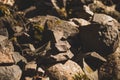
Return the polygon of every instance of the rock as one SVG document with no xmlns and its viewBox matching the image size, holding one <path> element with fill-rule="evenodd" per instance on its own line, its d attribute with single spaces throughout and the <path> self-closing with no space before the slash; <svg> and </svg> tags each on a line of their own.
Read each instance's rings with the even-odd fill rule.
<svg viewBox="0 0 120 80">
<path fill-rule="evenodd" d="M 27 63 L 27 61 L 24 57 L 19 54 L 21 53 L 15 52 L 14 51 L 13 58 L 16 64 L 20 62 L 25 63 Z"/>
<path fill-rule="evenodd" d="M 99 73 L 100 80 L 103 80 L 104 78 L 107 79 L 112 79 L 119 80 L 120 78 L 120 48 L 119 46 L 116 51 L 112 54 L 107 57 L 107 62 L 103 64 L 100 68 Z M 118 45 L 120 46 L 120 44 Z"/>
<path fill-rule="evenodd" d="M 118 21 L 113 18 L 112 17 L 105 14 L 99 14 L 95 13 L 93 17 L 93 21 L 99 23 L 100 24 L 104 24 L 102 25 L 108 24 L 116 28 L 117 28 L 119 23 L 118 22 Z"/>
<path fill-rule="evenodd" d="M 20 80 L 22 73 L 21 69 L 16 65 L 11 65 L 13 66 L 0 66 L 0 80 Z"/>
<path fill-rule="evenodd" d="M 33 80 L 33 78 L 29 77 L 25 77 L 25 80 Z"/>
<path fill-rule="evenodd" d="M 48 16 L 49 19 L 48 19 L 46 23 L 48 30 L 55 31 L 63 31 L 63 36 L 66 40 L 69 36 L 72 36 L 79 32 L 77 27 L 70 24 L 69 21 L 67 21 L 61 20 L 51 16 Z"/>
<path fill-rule="evenodd" d="M 6 4 L 12 6 L 14 5 L 15 1 L 13 0 L 0 0 L 1 3 Z"/>
<path fill-rule="evenodd" d="M 64 35 L 63 30 L 59 31 L 53 31 L 54 38 L 56 43 L 61 39 L 65 36 Z M 58 37 L 58 35 L 59 35 L 59 36 Z"/>
<path fill-rule="evenodd" d="M 7 28 L 0 28 L 0 35 L 2 35 L 8 37 L 9 37 L 8 33 Z"/>
<path fill-rule="evenodd" d="M 25 66 L 25 70 L 29 70 L 30 69 L 35 71 L 37 67 L 37 64 L 33 63 L 35 62 L 31 62 L 29 63 Z"/>
<path fill-rule="evenodd" d="M 51 59 L 51 58 L 55 60 L 52 62 L 57 62 L 66 61 L 72 58 L 74 55 L 69 49 L 68 51 L 63 53 L 59 53 L 55 55 L 49 55 L 51 56 L 47 59 Z"/>
<path fill-rule="evenodd" d="M 69 20 L 71 20 L 72 21 L 76 24 L 80 26 L 86 26 L 92 24 L 84 19 L 80 18 L 73 18 Z"/>
<path fill-rule="evenodd" d="M 96 70 L 97 71 L 93 71 L 89 65 L 84 61 L 84 58 L 83 60 L 83 70 L 84 72 L 90 80 L 98 80 L 98 71 Z"/>
<path fill-rule="evenodd" d="M 90 14 L 92 17 L 94 14 L 90 9 L 88 6 L 85 5 L 83 6 L 85 11 L 86 11 L 86 13 Z"/>
<path fill-rule="evenodd" d="M 65 52 L 69 50 L 71 46 L 70 45 L 67 41 L 61 41 L 59 40 L 56 44 L 55 42 L 55 46 L 59 52 Z"/>
<path fill-rule="evenodd" d="M 89 53 L 85 53 L 83 54 L 88 54 L 83 57 L 86 63 L 94 70 L 95 70 L 101 67 L 102 64 L 103 66 L 103 63 L 107 62 L 107 59 L 106 59 L 100 55 L 98 54 L 100 53 L 92 52 L 87 52 Z"/>
<path fill-rule="evenodd" d="M 49 77 L 45 77 L 40 80 L 50 80 Z"/>
<path fill-rule="evenodd" d="M 105 55 L 104 56 L 114 52 L 118 46 L 118 41 L 119 43 L 118 36 L 119 36 L 118 25 L 115 21 L 115 24 L 114 21 L 110 21 L 111 19 L 111 18 L 106 20 L 105 18 L 104 21 L 101 19 L 103 17 L 99 17 L 99 20 L 94 19 L 93 18 L 94 22 L 96 20 L 96 22 L 100 22 L 95 24 L 94 23 L 90 25 L 82 27 L 80 27 L 80 31 L 79 36 L 81 44 L 82 48 L 83 46 L 83 51 L 95 51 L 99 53 L 101 53 L 101 55 Z"/>
<path fill-rule="evenodd" d="M 45 73 L 45 71 L 40 67 L 38 67 L 37 72 L 39 76 L 43 76 Z"/>
<path fill-rule="evenodd" d="M 9 40 L 8 42 L 8 38 L 4 36 L 0 35 L 0 48 L 1 46 L 0 51 L 0 64 L 6 64 L 4 63 L 13 64 L 14 62 L 12 55 L 14 54 L 13 49 L 14 49 L 12 44 Z"/>
<path fill-rule="evenodd" d="M 26 64 L 25 69 L 26 76 L 34 76 L 36 72 L 37 66 L 38 65 L 34 62 L 30 62 Z M 32 73 L 31 74 L 31 72 L 32 72 Z"/>
<path fill-rule="evenodd" d="M 67 62 L 63 64 L 59 63 L 54 65 L 49 68 L 48 69 L 50 79 L 55 80 L 73 80 L 73 78 L 76 74 L 80 73 L 82 76 L 84 73 L 81 68 L 78 64 L 70 60 L 67 61 Z"/>
</svg>

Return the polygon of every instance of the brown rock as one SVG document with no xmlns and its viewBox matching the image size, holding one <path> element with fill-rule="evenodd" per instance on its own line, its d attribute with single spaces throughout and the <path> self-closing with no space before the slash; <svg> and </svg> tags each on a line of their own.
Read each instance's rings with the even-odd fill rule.
<svg viewBox="0 0 120 80">
<path fill-rule="evenodd" d="M 101 80 L 105 78 L 106 79 L 112 79 L 119 80 L 120 78 L 120 48 L 119 46 L 116 51 L 112 54 L 107 57 L 107 59 L 108 61 L 102 65 L 99 71 L 99 72 L 100 76 L 99 74 Z M 118 45 L 120 46 L 120 44 Z"/>
<path fill-rule="evenodd" d="M 57 48 L 59 52 L 65 52 L 69 50 L 71 46 L 70 45 L 67 41 L 60 41 L 60 40 L 56 43 L 55 44 L 56 49 Z"/>
<path fill-rule="evenodd" d="M 29 70 L 30 69 L 35 71 L 37 67 L 37 64 L 33 62 L 28 63 L 25 67 L 25 70 Z"/>
<path fill-rule="evenodd" d="M 14 5 L 15 1 L 13 0 L 0 0 L 1 3 L 6 4 L 12 6 Z"/>
<path fill-rule="evenodd" d="M 39 66 L 37 72 L 39 76 L 43 76 L 45 73 L 45 71 L 40 67 Z"/>
<path fill-rule="evenodd" d="M 25 77 L 25 80 L 33 80 L 33 78 L 29 77 Z"/>
<path fill-rule="evenodd" d="M 69 49 L 68 51 L 63 53 L 59 53 L 55 55 L 51 55 L 50 58 L 54 59 L 54 63 L 55 62 L 65 61 L 71 59 L 74 55 Z"/>
<path fill-rule="evenodd" d="M 49 77 L 45 77 L 40 80 L 50 80 Z"/>
<path fill-rule="evenodd" d="M 59 63 L 57 64 L 52 66 L 48 69 L 50 76 L 51 79 L 58 80 L 73 80 L 73 78 L 75 75 L 76 74 L 80 73 L 82 76 L 84 74 L 80 66 L 76 63 L 70 60 L 69 60 L 64 64 Z"/>
<path fill-rule="evenodd" d="M 22 76 L 22 72 L 20 68 L 18 67 L 20 66 L 14 65 L 10 66 L 0 66 L 0 80 L 20 80 L 21 76 Z"/>
<path fill-rule="evenodd" d="M 77 24 L 77 25 L 82 26 L 90 25 L 91 23 L 84 19 L 78 18 L 71 18 L 73 19 L 69 19 L 72 21 Z"/>
<path fill-rule="evenodd" d="M 12 43 L 8 41 L 7 37 L 0 35 L 0 64 L 5 63 L 14 63 L 13 56 L 12 58 L 13 52 L 13 48 Z"/>
<path fill-rule="evenodd" d="M 98 14 L 99 19 L 98 17 L 98 19 L 93 18 L 93 22 L 94 21 L 98 22 L 94 24 L 94 23 L 90 25 L 84 27 L 80 27 L 80 34 L 79 34 L 82 47 L 83 47 L 83 50 L 88 51 L 95 51 L 102 54 L 103 56 L 104 54 L 104 56 L 114 52 L 118 46 L 119 39 L 118 38 L 119 34 L 118 27 L 118 23 L 115 22 L 110 16 L 105 19 L 104 20 L 105 17 L 101 17 L 99 16 L 103 14 Z M 104 19 L 102 19 L 100 18 L 102 18 Z M 96 16 L 97 18 L 97 15 Z"/>
</svg>

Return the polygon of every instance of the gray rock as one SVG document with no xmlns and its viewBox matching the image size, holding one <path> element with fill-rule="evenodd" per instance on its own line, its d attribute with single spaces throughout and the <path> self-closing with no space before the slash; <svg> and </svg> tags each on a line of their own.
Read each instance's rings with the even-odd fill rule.
<svg viewBox="0 0 120 80">
<path fill-rule="evenodd" d="M 16 65 L 11 65 L 13 66 L 0 66 L 0 80 L 20 80 L 22 73 L 21 69 Z"/>
</svg>

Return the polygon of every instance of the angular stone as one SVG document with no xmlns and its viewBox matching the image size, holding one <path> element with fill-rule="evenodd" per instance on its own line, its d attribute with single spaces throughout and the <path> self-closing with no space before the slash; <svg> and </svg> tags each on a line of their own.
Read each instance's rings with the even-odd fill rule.
<svg viewBox="0 0 120 80">
<path fill-rule="evenodd" d="M 33 70 L 35 71 L 37 68 L 37 64 L 33 62 L 28 63 L 25 67 L 25 70 L 30 70 L 28 69 Z"/>
<path fill-rule="evenodd" d="M 48 71 L 50 75 L 49 75 L 51 80 L 73 80 L 73 78 L 76 74 L 80 73 L 82 76 L 84 73 L 81 68 L 78 64 L 70 60 L 69 60 L 64 64 L 59 63 L 54 65 L 49 68 L 48 67 Z"/>
<path fill-rule="evenodd" d="M 14 51 L 13 58 L 16 64 L 20 62 L 21 60 L 23 63 L 27 63 L 27 61 L 24 57 L 19 54 L 21 53 L 15 52 Z"/>
<path fill-rule="evenodd" d="M 61 38 L 62 40 L 63 34 L 64 34 L 62 30 L 60 31 L 53 31 L 53 35 L 54 35 L 55 42 L 58 42 Z M 59 36 L 58 37 L 58 35 L 59 35 Z"/>
<path fill-rule="evenodd" d="M 37 72 L 39 76 L 43 76 L 45 73 L 45 71 L 40 67 L 39 66 Z"/>
<path fill-rule="evenodd" d="M 70 24 L 69 21 L 59 20 L 61 19 L 51 16 L 47 16 L 48 20 L 47 19 L 46 23 L 48 30 L 55 31 L 63 31 L 63 35 L 66 40 L 69 36 L 72 36 L 79 32 L 77 27 Z"/>
<path fill-rule="evenodd" d="M 55 44 L 56 49 L 57 48 L 59 52 L 65 52 L 70 49 L 71 46 L 70 45 L 67 41 L 60 41 L 60 40 L 56 43 Z"/>
<path fill-rule="evenodd" d="M 67 52 L 61 53 L 55 55 L 51 55 L 50 58 L 54 59 L 56 63 L 57 62 L 64 61 L 71 59 L 74 55 L 69 49 Z"/>
<path fill-rule="evenodd" d="M 10 66 L 0 66 L 0 80 L 20 80 L 22 73 L 21 69 L 18 67 L 20 66 L 14 65 Z"/>
<path fill-rule="evenodd" d="M 80 18 L 73 18 L 69 20 L 73 21 L 75 24 L 76 24 L 80 26 L 84 26 L 92 24 L 84 19 Z"/>
</svg>

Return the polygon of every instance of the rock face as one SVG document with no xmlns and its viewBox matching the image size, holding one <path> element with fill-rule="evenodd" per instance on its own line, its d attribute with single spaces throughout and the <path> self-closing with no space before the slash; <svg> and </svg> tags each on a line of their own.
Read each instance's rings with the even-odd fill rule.
<svg viewBox="0 0 120 80">
<path fill-rule="evenodd" d="M 119 34 L 118 27 L 118 22 L 117 22 L 112 18 L 109 16 L 101 14 L 95 14 L 93 18 L 93 21 L 97 23 L 94 23 L 90 25 L 84 27 L 80 27 L 80 35 L 79 35 L 81 42 L 82 47 L 83 45 L 83 50 L 88 51 L 95 51 L 99 53 L 103 53 L 101 54 L 106 55 L 115 51 L 118 46 L 118 42 L 119 42 L 118 38 Z M 105 17 L 102 17 L 103 16 Z M 104 54 L 105 53 L 107 54 Z"/>
<path fill-rule="evenodd" d="M 76 63 L 70 60 L 69 60 L 64 64 L 58 63 L 58 64 L 51 66 L 48 70 L 48 71 L 51 76 L 50 76 L 52 80 L 73 80 L 73 77 L 79 73 L 82 75 L 84 74 L 80 66 Z"/>
<path fill-rule="evenodd" d="M 12 65 L 14 66 L 0 66 L 0 80 L 20 80 L 22 73 L 21 69 L 16 65 Z"/>
</svg>

